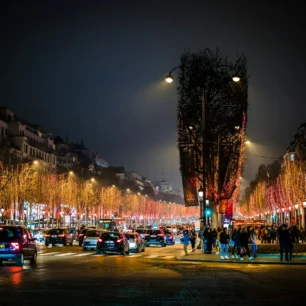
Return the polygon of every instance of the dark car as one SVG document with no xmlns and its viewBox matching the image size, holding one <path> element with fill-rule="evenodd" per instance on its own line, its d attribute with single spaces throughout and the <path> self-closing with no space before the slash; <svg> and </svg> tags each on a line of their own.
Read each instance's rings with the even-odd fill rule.
<svg viewBox="0 0 306 306">
<path fill-rule="evenodd" d="M 130 251 L 141 252 L 139 251 L 144 252 L 145 250 L 145 242 L 143 238 L 136 232 L 132 232 L 130 233 L 126 233 L 125 235 L 129 243 L 129 247 Z"/>
<path fill-rule="evenodd" d="M 145 244 L 146 246 L 155 245 L 159 245 L 163 247 L 166 247 L 165 233 L 161 230 L 159 229 L 157 230 L 148 230 L 147 233 Z"/>
<path fill-rule="evenodd" d="M 164 240 L 166 240 L 166 244 L 173 245 L 175 244 L 175 237 L 171 230 L 166 229 L 164 232 L 165 234 L 166 239 Z"/>
<path fill-rule="evenodd" d="M 73 235 L 70 234 L 67 229 L 61 228 L 55 228 L 47 231 L 47 232 L 45 235 L 45 245 L 48 246 L 50 245 L 48 244 L 52 244 L 53 246 L 57 244 L 61 244 L 65 246 L 67 245 L 71 245 L 72 247 L 73 241 Z"/>
<path fill-rule="evenodd" d="M 2 264 L 2 261 L 15 261 L 18 266 L 23 266 L 25 259 L 30 261 L 31 264 L 35 264 L 37 259 L 37 249 L 35 239 L 29 231 L 28 229 L 22 226 L 0 226 L 0 264 Z"/>
<path fill-rule="evenodd" d="M 144 228 L 138 228 L 134 231 L 137 233 L 144 239 L 146 239 L 144 238 L 148 235 L 147 232 L 148 230 Z"/>
<path fill-rule="evenodd" d="M 114 252 L 119 253 L 123 255 L 125 254 L 129 254 L 129 243 L 125 235 L 118 232 L 104 232 L 106 233 L 102 233 L 102 234 L 98 240 L 96 248 L 96 253 L 99 254 L 109 252 Z"/>
<path fill-rule="evenodd" d="M 86 235 L 86 233 L 89 229 L 86 228 L 82 230 L 81 231 L 78 236 L 79 247 L 80 246 L 84 245 L 83 244 L 84 238 Z"/>
</svg>

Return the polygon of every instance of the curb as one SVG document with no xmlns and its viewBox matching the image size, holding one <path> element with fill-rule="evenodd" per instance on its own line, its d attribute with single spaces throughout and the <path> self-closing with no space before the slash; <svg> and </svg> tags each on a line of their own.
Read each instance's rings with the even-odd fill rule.
<svg viewBox="0 0 306 306">
<path fill-rule="evenodd" d="M 284 262 L 276 261 L 253 261 L 246 260 L 242 261 L 226 260 L 222 260 L 204 259 L 200 259 L 182 258 L 175 258 L 179 261 L 194 262 L 200 262 L 215 263 L 219 263 L 238 264 L 255 264 L 274 265 L 306 265 L 306 261 L 292 261 L 288 263 Z"/>
</svg>

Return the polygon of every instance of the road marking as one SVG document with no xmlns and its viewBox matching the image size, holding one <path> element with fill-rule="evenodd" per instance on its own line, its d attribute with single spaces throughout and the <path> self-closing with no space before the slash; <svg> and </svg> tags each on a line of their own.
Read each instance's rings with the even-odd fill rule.
<svg viewBox="0 0 306 306">
<path fill-rule="evenodd" d="M 61 254 L 54 255 L 59 257 L 60 256 L 65 256 L 76 255 L 76 253 L 63 253 Z"/>
<path fill-rule="evenodd" d="M 142 255 L 129 255 L 131 256 L 127 256 L 127 258 L 133 258 L 141 256 Z"/>
<path fill-rule="evenodd" d="M 48 252 L 50 253 L 46 253 L 39 255 L 42 256 L 46 256 L 51 255 L 58 254 L 61 252 Z"/>
<path fill-rule="evenodd" d="M 83 253 L 85 254 L 80 254 L 74 255 L 79 257 L 84 256 L 93 255 L 97 253 Z"/>
<path fill-rule="evenodd" d="M 176 256 L 166 256 L 162 257 L 162 259 L 171 259 L 175 257 Z"/>
</svg>

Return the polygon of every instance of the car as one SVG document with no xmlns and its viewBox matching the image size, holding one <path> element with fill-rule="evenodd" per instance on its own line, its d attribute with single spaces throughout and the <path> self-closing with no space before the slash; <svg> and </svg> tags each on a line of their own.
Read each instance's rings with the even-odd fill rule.
<svg viewBox="0 0 306 306">
<path fill-rule="evenodd" d="M 74 242 L 75 240 L 76 242 L 77 236 L 77 229 L 74 227 L 60 227 L 66 229 L 67 229 L 67 230 L 72 237 Z"/>
<path fill-rule="evenodd" d="M 129 244 L 129 247 L 130 251 L 141 252 L 139 251 L 144 252 L 145 250 L 145 242 L 143 238 L 136 232 L 126 233 L 125 235 L 128 240 Z"/>
<path fill-rule="evenodd" d="M 144 240 L 147 234 L 147 232 L 148 230 L 144 228 L 138 228 L 134 231 L 137 233 L 138 233 Z"/>
<path fill-rule="evenodd" d="M 32 236 L 39 242 L 44 242 L 45 240 L 45 235 L 48 230 L 49 229 L 35 229 L 34 231 L 33 229 Z"/>
<path fill-rule="evenodd" d="M 129 254 L 129 243 L 125 235 L 125 234 L 113 231 L 109 231 L 111 232 L 103 232 L 98 240 L 96 248 L 96 253 L 99 254 L 108 252 L 112 252 L 119 253 L 122 255 Z"/>
<path fill-rule="evenodd" d="M 35 240 L 32 235 L 26 227 L 20 226 L 14 226 L 4 225 L 0 227 L 0 265 L 4 261 L 15 261 L 16 265 L 23 266 L 25 260 L 30 260 L 30 264 L 36 264 L 37 258 L 37 248 Z"/>
<path fill-rule="evenodd" d="M 155 230 L 148 230 L 145 242 L 145 246 L 149 247 L 151 245 L 159 245 L 163 247 L 167 247 L 166 246 L 165 234 L 163 230 L 159 229 Z"/>
<path fill-rule="evenodd" d="M 84 237 L 86 234 L 86 232 L 90 229 L 86 228 L 84 229 L 82 229 L 78 236 L 79 247 L 80 246 L 84 245 L 83 244 Z"/>
<path fill-rule="evenodd" d="M 173 245 L 175 244 L 175 237 L 171 230 L 165 230 L 166 244 Z"/>
<path fill-rule="evenodd" d="M 89 249 L 96 249 L 97 243 L 98 240 L 103 232 L 105 232 L 105 230 L 101 229 L 88 229 L 85 235 L 84 234 L 83 247 L 83 251 L 85 251 Z"/>
<path fill-rule="evenodd" d="M 47 231 L 47 232 L 45 235 L 45 246 L 49 246 L 49 244 L 53 244 L 51 245 L 54 246 L 57 244 L 61 244 L 65 246 L 68 245 L 72 246 L 73 244 L 73 235 L 70 234 L 67 229 L 63 228 L 55 228 Z"/>
</svg>

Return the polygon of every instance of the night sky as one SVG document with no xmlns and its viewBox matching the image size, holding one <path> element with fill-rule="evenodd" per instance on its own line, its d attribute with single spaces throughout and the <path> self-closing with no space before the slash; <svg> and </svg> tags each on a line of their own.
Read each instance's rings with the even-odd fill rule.
<svg viewBox="0 0 306 306">
<path fill-rule="evenodd" d="M 163 79 L 167 72 L 179 64 L 181 53 L 185 50 L 192 52 L 207 47 L 213 49 L 219 47 L 233 59 L 242 51 L 248 59 L 249 87 L 249 118 L 247 136 L 253 143 L 248 149 L 249 154 L 277 157 L 284 152 L 300 124 L 306 121 L 305 80 L 305 20 L 304 11 L 301 6 L 304 1 L 251 1 L 219 0 L 185 1 L 75 1 L 56 0 L 50 1 L 2 1 L 0 5 L 1 43 L 0 104 L 11 108 L 21 117 L 33 123 L 37 123 L 55 135 L 68 136 L 71 142 L 83 139 L 86 146 L 99 152 L 112 165 L 123 165 L 129 170 L 133 170 L 153 180 L 164 178 L 172 182 L 175 187 L 182 188 L 176 144 L 176 106 L 177 96 L 175 84 L 166 84 Z M 270 163 L 272 159 L 248 156 L 244 173 L 245 179 L 253 179 L 259 163 Z"/>
</svg>

